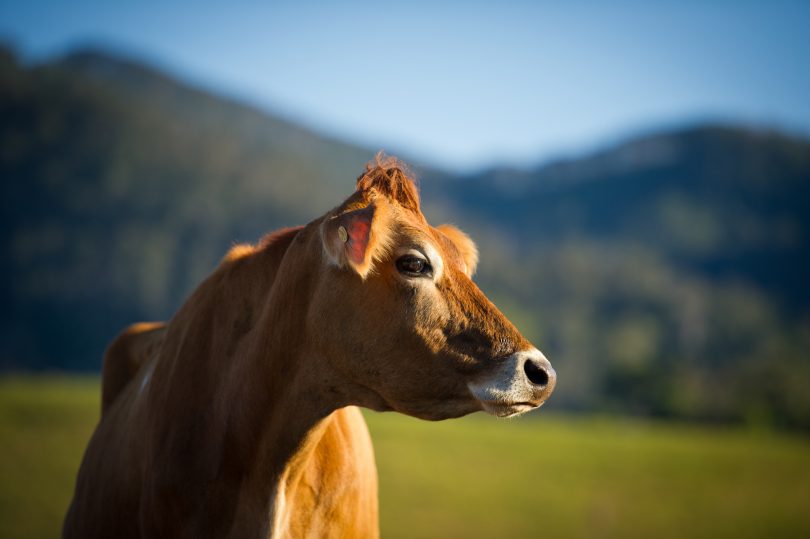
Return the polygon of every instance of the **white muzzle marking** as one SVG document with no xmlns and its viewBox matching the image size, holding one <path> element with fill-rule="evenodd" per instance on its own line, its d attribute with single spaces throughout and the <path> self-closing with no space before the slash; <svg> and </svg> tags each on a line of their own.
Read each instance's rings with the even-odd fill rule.
<svg viewBox="0 0 810 539">
<path fill-rule="evenodd" d="M 488 375 L 468 383 L 468 387 L 473 395 L 481 404 L 485 412 L 501 417 L 510 417 L 522 414 L 542 405 L 554 389 L 556 381 L 556 374 L 545 356 L 536 347 L 510 355 Z M 527 361 L 532 364 L 530 369 L 526 368 Z M 533 373 L 530 377 L 529 372 Z"/>
</svg>

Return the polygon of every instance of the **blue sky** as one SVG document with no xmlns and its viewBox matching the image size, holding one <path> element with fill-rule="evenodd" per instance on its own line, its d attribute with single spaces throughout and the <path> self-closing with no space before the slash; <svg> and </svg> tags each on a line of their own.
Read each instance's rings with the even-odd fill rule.
<svg viewBox="0 0 810 539">
<path fill-rule="evenodd" d="M 152 61 L 197 84 L 241 99 L 338 137 L 458 169 L 470 169 L 499 162 L 528 165 L 556 156 L 582 153 L 636 131 L 710 118 L 778 126 L 810 134 L 810 2 L 697 1 L 661 2 L 506 2 L 271 2 L 219 1 L 175 2 L 144 0 L 137 2 L 30 0 L 14 2 L 0 0 L 0 37 L 12 42 L 29 60 L 47 58 L 86 43 L 101 44 Z"/>
</svg>

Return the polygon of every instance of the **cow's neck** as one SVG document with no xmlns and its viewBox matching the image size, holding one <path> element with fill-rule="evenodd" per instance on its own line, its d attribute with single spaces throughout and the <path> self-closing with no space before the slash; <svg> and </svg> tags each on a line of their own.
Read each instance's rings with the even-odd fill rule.
<svg viewBox="0 0 810 539">
<path fill-rule="evenodd" d="M 317 378 L 318 370 L 309 367 L 315 362 L 301 349 L 290 350 L 287 346 L 282 350 L 270 343 L 271 355 L 258 354 L 246 356 L 243 373 L 235 375 L 235 379 L 255 378 L 246 389 L 235 384 L 230 387 L 232 397 L 250 405 L 231 415 L 228 422 L 230 426 L 229 442 L 244 451 L 244 467 L 240 472 L 249 484 L 249 491 L 256 493 L 255 499 L 263 500 L 261 510 L 270 515 L 277 528 L 284 525 L 283 518 L 287 484 L 294 484 L 317 446 L 323 431 L 328 425 L 330 414 L 341 405 L 338 401 L 329 397 L 329 391 Z"/>
<path fill-rule="evenodd" d="M 314 276 L 304 271 L 289 271 L 290 268 L 319 267 L 311 260 L 288 260 L 277 276 L 253 335 L 253 340 L 247 344 L 242 364 L 237 366 L 235 381 L 253 377 L 250 395 L 242 394 L 252 406 L 239 418 L 231 418 L 239 426 L 235 435 L 245 444 L 255 443 L 256 450 L 248 476 L 256 479 L 255 489 L 259 490 L 269 512 L 269 523 L 276 533 L 286 528 L 291 485 L 296 485 L 330 421 L 330 413 L 347 403 L 338 390 L 339 384 L 323 359 L 316 356 L 309 347 L 306 332 L 307 299 L 315 293 Z M 241 391 L 238 382 L 231 386 L 235 399 Z"/>
<path fill-rule="evenodd" d="M 268 517 L 268 524 L 277 531 L 285 527 L 285 505 L 287 501 L 287 485 L 295 484 L 318 444 L 332 412 L 346 404 L 334 390 L 335 384 L 324 362 L 312 354 L 307 345 L 306 329 L 307 301 L 314 294 L 315 276 L 305 270 L 319 265 L 306 258 L 311 246 L 285 255 L 302 259 L 287 260 L 277 274 L 249 338 L 245 340 L 240 354 L 236 356 L 227 392 L 235 402 L 241 402 L 243 406 L 229 408 L 234 411 L 229 419 L 231 443 L 245 451 L 244 469 L 249 491 L 256 492 L 258 500 L 263 500 L 261 509 Z M 314 240 L 304 237 L 301 242 Z"/>
<path fill-rule="evenodd" d="M 277 370 L 270 368 L 268 372 L 269 387 L 253 383 L 249 393 L 233 388 L 245 402 L 250 402 L 250 407 L 242 410 L 240 417 L 232 416 L 229 421 L 231 427 L 227 443 L 244 455 L 238 474 L 243 483 L 245 498 L 255 502 L 256 506 L 239 507 L 234 521 L 255 521 L 255 512 L 261 513 L 267 520 L 268 527 L 277 531 L 286 527 L 290 496 L 289 485 L 295 485 L 318 445 L 323 432 L 328 426 L 331 414 L 339 405 L 323 399 L 324 389 L 306 378 L 302 370 L 285 368 Z M 283 360 L 302 364 L 309 363 L 301 356 L 288 355 Z"/>
<path fill-rule="evenodd" d="M 242 522 L 256 522 L 257 515 L 267 519 L 268 528 L 283 524 L 284 485 L 294 483 L 314 451 L 333 411 L 345 405 L 322 362 L 307 351 L 305 329 L 306 299 L 312 294 L 313 276 L 282 266 L 306 267 L 306 260 L 285 262 L 279 269 L 278 263 L 288 250 L 281 250 L 255 253 L 226 272 L 218 272 L 201 289 L 198 306 L 184 321 L 182 310 L 175 331 L 178 343 L 168 377 L 174 383 L 168 388 L 193 385 L 211 389 L 190 394 L 177 411 L 184 424 L 196 425 L 190 438 L 178 440 L 182 447 L 188 447 L 178 465 L 185 468 L 183 482 L 209 482 L 206 499 L 191 503 L 209 505 L 219 503 L 231 504 L 228 534 L 247 536 L 248 529 L 240 530 Z M 179 443 L 167 422 L 158 439 L 172 440 L 166 447 Z M 252 286 L 229 285 L 230 279 L 235 283 L 252 282 Z M 199 353 L 199 357 L 190 357 L 189 350 Z M 205 386 L 198 385 L 201 378 L 205 379 Z M 206 297 L 205 286 L 212 290 Z"/>
</svg>

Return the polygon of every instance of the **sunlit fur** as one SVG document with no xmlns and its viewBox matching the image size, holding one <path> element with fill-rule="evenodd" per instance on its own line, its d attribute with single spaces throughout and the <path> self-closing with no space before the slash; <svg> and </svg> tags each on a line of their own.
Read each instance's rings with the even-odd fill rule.
<svg viewBox="0 0 810 539">
<path fill-rule="evenodd" d="M 467 387 L 496 376 L 510 354 L 532 347 L 470 280 L 478 258 L 473 242 L 455 228 L 432 228 L 421 213 L 416 187 L 398 161 L 379 158 L 358 179 L 356 192 L 335 209 L 305 226 L 275 232 L 255 246 L 236 246 L 207 280 L 203 282 L 169 322 L 132 326 L 109 347 L 104 363 L 102 417 L 85 453 L 63 534 L 67 538 L 240 537 L 378 537 L 376 472 L 370 438 L 357 406 L 401 412 L 429 420 L 457 417 L 483 408 Z M 403 247 L 427 251 L 444 261 L 442 274 L 409 279 L 397 272 L 394 256 Z M 360 257 L 346 257 L 347 246 L 338 232 L 342 218 L 367 219 L 372 231 Z M 531 407 L 541 404 L 552 388 L 534 393 Z"/>
<path fill-rule="evenodd" d="M 478 263 L 478 251 L 476 246 L 469 236 L 455 226 L 448 224 L 442 224 L 435 228 L 440 234 L 436 234 L 445 249 L 451 252 L 456 251 L 460 257 L 463 264 L 462 269 L 467 276 L 472 277 L 475 273 Z"/>
</svg>

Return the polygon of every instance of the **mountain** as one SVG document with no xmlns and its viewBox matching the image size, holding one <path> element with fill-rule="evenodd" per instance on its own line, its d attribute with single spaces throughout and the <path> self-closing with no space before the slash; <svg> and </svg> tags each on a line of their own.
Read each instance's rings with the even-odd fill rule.
<svg viewBox="0 0 810 539">
<path fill-rule="evenodd" d="M 717 280 L 740 279 L 763 288 L 794 314 L 806 313 L 810 304 L 810 287 L 804 286 L 810 267 L 810 254 L 807 250 L 810 215 L 807 211 L 810 198 L 810 143 L 777 132 L 718 126 L 698 126 L 674 132 L 646 136 L 582 159 L 555 163 L 534 171 L 520 172 L 494 170 L 463 179 L 465 186 L 454 198 L 459 207 L 492 221 L 505 224 L 511 234 L 526 242 L 558 243 L 576 235 L 604 242 L 629 241 L 662 255 L 682 267 Z"/>
<path fill-rule="evenodd" d="M 478 238 L 487 238 L 479 281 L 493 294 L 515 304 L 548 356 L 563 359 L 558 370 L 568 385 L 556 401 L 569 407 L 625 410 L 708 419 L 741 418 L 757 421 L 807 425 L 810 410 L 800 388 L 810 373 L 810 290 L 805 283 L 810 271 L 810 141 L 773 131 L 724 126 L 700 126 L 644 136 L 580 159 L 556 162 L 531 171 L 496 169 L 448 182 L 423 185 L 451 205 L 448 211 Z"/>
<path fill-rule="evenodd" d="M 478 280 L 484 290 L 553 361 L 561 379 L 550 406 L 726 421 L 747 421 L 810 429 L 810 397 L 804 389 L 810 381 L 810 293 L 804 279 L 810 272 L 807 248 L 810 225 L 810 141 L 776 131 L 715 124 L 642 135 L 594 154 L 526 170 L 499 168 L 461 177 L 427 168 L 420 173 L 425 211 L 432 222 L 452 221 L 471 232 L 483 254 Z M 36 67 L 21 65 L 10 50 L 0 52 L 0 172 L 2 176 L 2 314 L 0 318 L 0 367 L 6 370 L 98 370 L 105 344 L 130 321 L 167 319 L 234 241 L 254 241 L 273 228 L 308 222 L 351 193 L 354 179 L 374 152 L 322 136 L 254 108 L 199 90 L 141 63 L 88 49 Z"/>
<path fill-rule="evenodd" d="M 352 192 L 352 180 L 373 152 L 330 140 L 240 104 L 221 99 L 181 84 L 145 66 L 86 50 L 50 64 L 28 68 L 17 65 L 12 54 L 4 53 L 0 70 L 0 139 L 2 146 L 3 291 L 4 309 L 0 362 L 7 367 L 97 369 L 105 343 L 127 320 L 168 317 L 234 241 L 257 239 L 263 232 L 288 224 L 306 222 Z"/>
</svg>

